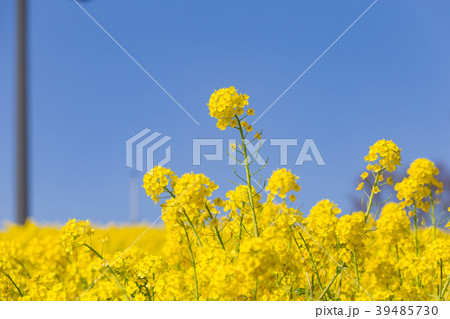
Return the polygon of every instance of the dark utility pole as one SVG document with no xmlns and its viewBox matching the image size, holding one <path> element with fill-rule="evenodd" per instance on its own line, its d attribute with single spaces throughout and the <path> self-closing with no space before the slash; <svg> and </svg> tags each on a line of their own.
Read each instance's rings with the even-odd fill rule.
<svg viewBox="0 0 450 319">
<path fill-rule="evenodd" d="M 17 132 L 16 139 L 16 162 L 17 178 L 16 182 L 17 214 L 17 224 L 24 224 L 28 216 L 28 146 L 27 117 L 27 36 L 26 32 L 27 26 L 27 12 L 26 8 L 27 0 L 17 0 L 17 86 L 17 108 L 16 112 L 17 120 L 16 126 Z"/>
</svg>

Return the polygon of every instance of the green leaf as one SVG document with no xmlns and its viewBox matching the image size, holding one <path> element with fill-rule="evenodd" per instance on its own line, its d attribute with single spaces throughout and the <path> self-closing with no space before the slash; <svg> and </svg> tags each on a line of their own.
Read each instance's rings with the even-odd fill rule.
<svg viewBox="0 0 450 319">
<path fill-rule="evenodd" d="M 305 288 L 296 288 L 295 290 L 294 288 L 294 293 L 298 296 L 302 295 L 306 295 L 307 291 L 307 289 Z"/>
</svg>

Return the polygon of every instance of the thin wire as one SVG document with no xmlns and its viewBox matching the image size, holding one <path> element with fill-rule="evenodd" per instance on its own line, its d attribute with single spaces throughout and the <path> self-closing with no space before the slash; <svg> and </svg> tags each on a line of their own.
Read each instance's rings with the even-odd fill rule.
<svg viewBox="0 0 450 319">
<path fill-rule="evenodd" d="M 186 114 L 198 125 L 200 125 L 196 119 L 171 95 L 149 72 L 122 46 L 108 31 L 106 31 L 100 23 L 82 6 L 75 0 L 73 0 L 75 4 L 77 4 L 80 9 L 95 23 L 109 38 L 114 41 L 117 46 L 150 78 L 160 87 L 160 89 L 164 91 L 167 96 L 173 100 L 185 114 Z"/>
<path fill-rule="evenodd" d="M 252 124 L 253 125 L 266 113 L 291 89 L 309 70 L 328 52 L 346 33 L 365 15 L 378 1 L 379 0 L 375 0 L 350 26 L 324 51 L 298 78 L 271 104 L 265 110 Z"/>
</svg>

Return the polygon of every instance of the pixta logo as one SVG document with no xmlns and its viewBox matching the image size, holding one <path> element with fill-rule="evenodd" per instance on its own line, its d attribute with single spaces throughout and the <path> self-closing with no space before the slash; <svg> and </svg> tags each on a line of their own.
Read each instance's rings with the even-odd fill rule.
<svg viewBox="0 0 450 319">
<path fill-rule="evenodd" d="M 298 139 L 294 138 L 274 138 L 249 141 L 245 140 L 246 149 L 252 162 L 262 166 L 267 165 L 263 153 L 267 153 L 269 146 L 271 155 L 278 153 L 279 155 L 272 159 L 271 162 L 278 161 L 278 165 L 284 166 L 291 165 L 300 166 L 307 162 L 311 162 L 319 166 L 324 166 L 325 162 L 316 144 L 313 139 L 306 139 L 299 143 Z M 135 135 L 126 141 L 126 165 L 141 172 L 148 172 L 155 166 L 163 166 L 171 161 L 171 145 L 166 145 L 172 138 L 146 128 Z M 236 139 L 196 138 L 192 140 L 192 166 L 200 166 L 205 161 L 226 161 L 228 165 L 236 165 L 237 154 L 235 153 L 240 151 L 235 146 L 240 144 Z M 160 159 L 162 153 L 164 154 L 162 159 Z M 158 150 L 161 150 L 156 154 L 154 153 Z M 166 147 L 161 151 L 162 147 Z"/>
<path fill-rule="evenodd" d="M 171 161 L 171 147 L 169 144 L 165 149 L 165 157 L 157 162 L 154 155 L 155 151 L 159 149 L 172 139 L 170 136 L 162 136 L 162 134 L 158 132 L 152 132 L 150 129 L 146 128 L 135 135 L 126 141 L 126 165 L 131 168 L 134 168 L 140 172 L 149 171 L 155 166 L 163 166 Z"/>
<path fill-rule="evenodd" d="M 291 138 L 277 139 L 264 139 L 253 141 L 245 140 L 245 144 L 248 152 L 257 164 L 262 166 L 266 163 L 260 151 L 264 149 L 264 145 L 270 144 L 274 151 L 279 153 L 279 165 L 284 166 L 293 164 L 296 166 L 300 166 L 307 162 L 314 162 L 319 166 L 324 166 L 325 162 L 317 146 L 313 139 L 305 139 L 300 149 L 298 149 L 298 139 L 289 139 Z M 201 165 L 202 159 L 209 161 L 223 161 L 225 156 L 228 160 L 228 165 L 236 165 L 236 139 L 229 139 L 226 152 L 224 152 L 224 139 L 193 139 L 193 153 L 192 164 L 195 166 Z M 291 155 L 295 155 L 295 162 L 288 162 L 288 149 L 291 149 Z M 214 153 L 203 153 L 202 147 L 214 148 Z"/>
</svg>

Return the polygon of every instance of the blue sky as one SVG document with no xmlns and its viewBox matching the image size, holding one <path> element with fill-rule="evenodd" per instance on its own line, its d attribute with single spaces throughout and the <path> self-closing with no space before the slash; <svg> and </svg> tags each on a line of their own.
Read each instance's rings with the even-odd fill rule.
<svg viewBox="0 0 450 319">
<path fill-rule="evenodd" d="M 132 169 L 125 166 L 125 141 L 146 127 L 171 137 L 172 160 L 168 165 L 179 174 L 190 171 L 205 173 L 220 185 L 219 196 L 231 187 L 232 169 L 224 162 L 205 162 L 200 166 L 192 166 L 192 138 L 234 138 L 234 131 L 219 131 L 208 114 L 206 103 L 214 89 L 233 85 L 250 96 L 250 102 L 259 116 L 372 2 L 359 0 L 284 1 L 150 1 L 96 0 L 81 3 L 118 42 L 201 124 L 197 125 L 96 25 L 72 0 L 29 0 L 29 23 L 31 217 L 40 222 L 63 222 L 70 218 L 88 219 L 103 223 L 110 221 L 129 222 L 129 186 Z M 381 138 L 392 139 L 401 147 L 405 166 L 419 156 L 450 165 L 449 131 L 450 121 L 450 19 L 449 1 L 380 0 L 312 69 L 287 92 L 255 126 L 256 130 L 264 129 L 265 138 L 298 138 L 301 144 L 305 138 L 313 138 L 327 165 L 320 167 L 309 161 L 302 166 L 293 166 L 300 147 L 293 148 L 288 167 L 299 176 L 302 189 L 296 198 L 306 213 L 314 203 L 324 198 L 334 200 L 346 213 L 352 209 L 350 197 L 355 195 L 356 178 L 364 167 L 363 158 L 371 144 Z M 13 220 L 15 207 L 14 194 L 15 0 L 3 0 L 0 6 L 0 220 Z M 152 221 L 159 217 L 159 210 L 140 188 L 139 207 L 141 219 Z M 262 155 L 271 157 L 266 176 L 277 166 L 277 148 L 267 147 Z"/>
</svg>

